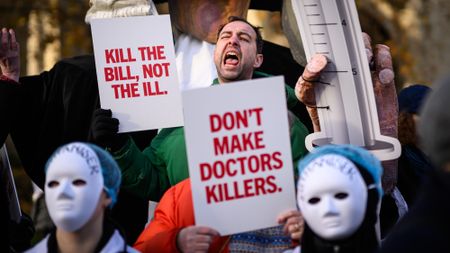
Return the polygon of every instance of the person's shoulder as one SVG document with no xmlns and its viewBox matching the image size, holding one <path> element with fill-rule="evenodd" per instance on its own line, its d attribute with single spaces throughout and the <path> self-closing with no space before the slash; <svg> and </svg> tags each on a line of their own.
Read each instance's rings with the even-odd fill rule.
<svg viewBox="0 0 450 253">
<path fill-rule="evenodd" d="M 63 68 L 66 69 L 77 69 L 84 72 L 88 72 L 94 74 L 95 74 L 96 69 L 95 68 L 95 63 L 94 56 L 92 55 L 82 55 L 78 56 L 75 56 L 70 58 L 66 58 L 59 61 L 55 64 L 54 68 L 59 69 Z"/>
<path fill-rule="evenodd" d="M 169 149 L 171 149 L 176 146 L 178 142 L 184 141 L 184 128 L 182 127 L 175 127 L 171 128 L 167 128 L 161 129 L 158 133 L 153 139 L 151 143 L 151 146 L 156 149 L 158 149 L 164 146 L 173 147 Z"/>
<path fill-rule="evenodd" d="M 160 131 L 155 138 L 159 138 L 164 139 L 171 136 L 177 136 L 184 135 L 184 128 L 182 127 L 173 127 L 171 128 L 165 128 Z"/>
<path fill-rule="evenodd" d="M 309 132 L 306 126 L 294 113 L 289 110 L 288 111 L 288 121 L 290 129 L 296 129 L 306 135 L 310 133 Z"/>
<path fill-rule="evenodd" d="M 254 71 L 253 74 L 252 79 L 255 79 L 268 77 L 272 77 L 273 75 L 260 71 Z"/>
<path fill-rule="evenodd" d="M 104 247 L 100 252 L 100 253 L 119 252 L 128 252 L 133 253 L 140 252 L 135 249 L 127 245 L 125 240 L 118 230 L 116 229 L 105 246 Z"/>
<path fill-rule="evenodd" d="M 24 253 L 38 253 L 47 252 L 48 250 L 48 246 L 47 248 L 48 243 L 49 235 L 48 235 L 31 248 L 25 251 Z"/>
<path fill-rule="evenodd" d="M 179 201 L 187 199 L 185 198 L 190 198 L 191 194 L 191 182 L 189 178 L 188 178 L 181 181 L 175 185 L 169 190 L 171 195 L 172 195 L 173 199 Z"/>
</svg>

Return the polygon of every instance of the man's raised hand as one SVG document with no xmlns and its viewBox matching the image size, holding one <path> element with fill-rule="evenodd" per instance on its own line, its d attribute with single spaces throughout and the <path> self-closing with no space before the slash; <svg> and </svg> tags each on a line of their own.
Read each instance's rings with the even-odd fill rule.
<svg viewBox="0 0 450 253">
<path fill-rule="evenodd" d="M 2 74 L 12 80 L 18 82 L 20 74 L 20 49 L 19 44 L 16 40 L 15 33 L 13 29 L 2 28 L 1 33 L 1 37 L 0 42 L 1 40 L 0 51 L 0 67 Z"/>
</svg>

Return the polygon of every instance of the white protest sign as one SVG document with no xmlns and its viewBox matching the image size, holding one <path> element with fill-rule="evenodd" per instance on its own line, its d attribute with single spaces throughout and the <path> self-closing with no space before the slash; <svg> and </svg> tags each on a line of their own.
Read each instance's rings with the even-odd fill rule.
<svg viewBox="0 0 450 253">
<path fill-rule="evenodd" d="M 185 134 L 196 225 L 208 226 L 217 230 L 221 235 L 225 235 L 254 230 L 278 225 L 275 219 L 282 211 L 296 207 L 293 169 L 284 85 L 284 79 L 280 77 L 266 78 L 225 84 L 183 92 L 183 103 L 185 118 Z"/>
<path fill-rule="evenodd" d="M 102 108 L 113 110 L 113 117 L 119 118 L 120 124 L 119 132 L 126 132 L 179 126 L 183 125 L 181 99 L 176 68 L 175 57 L 170 19 L 168 15 L 161 15 L 157 16 L 146 16 L 104 19 L 92 19 L 91 24 L 100 99 Z"/>
</svg>

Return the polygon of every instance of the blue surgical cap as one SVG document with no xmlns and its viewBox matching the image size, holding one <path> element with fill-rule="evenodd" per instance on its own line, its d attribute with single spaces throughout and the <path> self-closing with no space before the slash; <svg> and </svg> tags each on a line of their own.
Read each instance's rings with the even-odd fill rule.
<svg viewBox="0 0 450 253">
<path fill-rule="evenodd" d="M 374 181 L 376 187 L 379 193 L 379 197 L 383 195 L 383 191 L 381 183 L 382 170 L 381 162 L 373 155 L 367 150 L 357 146 L 349 144 L 344 144 L 340 145 L 328 145 L 316 148 L 299 162 L 298 168 L 299 172 L 299 175 L 301 178 L 301 174 L 310 162 L 321 156 L 329 154 L 341 155 L 341 156 L 345 157 L 357 165 L 361 169 L 365 169 L 372 177 Z"/>
<path fill-rule="evenodd" d="M 104 189 L 107 194 L 112 200 L 108 208 L 112 208 L 116 202 L 119 189 L 121 182 L 121 173 L 118 164 L 108 152 L 93 144 L 87 143 L 77 142 L 73 142 L 59 147 L 57 150 L 55 150 L 48 160 L 45 166 L 45 173 L 54 157 L 58 154 L 60 150 L 70 145 L 79 144 L 85 145 L 91 148 L 96 154 L 99 160 L 104 183 Z"/>
</svg>

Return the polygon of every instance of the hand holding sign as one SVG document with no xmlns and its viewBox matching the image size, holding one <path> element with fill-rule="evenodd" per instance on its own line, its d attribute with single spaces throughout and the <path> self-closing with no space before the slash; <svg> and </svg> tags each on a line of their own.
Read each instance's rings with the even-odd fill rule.
<svg viewBox="0 0 450 253">
<path fill-rule="evenodd" d="M 208 250 L 214 237 L 220 235 L 217 231 L 213 229 L 208 227 L 196 226 L 188 226 L 190 227 L 183 228 L 178 234 L 176 243 L 181 252 L 185 253 L 189 253 L 208 252 Z"/>
<path fill-rule="evenodd" d="M 100 146 L 105 148 L 109 148 L 113 151 L 119 150 L 126 142 L 128 137 L 123 134 L 118 134 L 119 124 L 119 120 L 115 118 L 112 118 L 112 114 L 111 110 L 100 109 L 95 110 L 93 115 L 93 119 L 91 127 L 91 134 L 94 142 Z"/>
<path fill-rule="evenodd" d="M 283 229 L 283 230 L 285 234 L 289 234 L 292 239 L 300 241 L 303 235 L 304 229 L 304 220 L 302 215 L 300 211 L 296 209 L 291 209 L 293 210 L 288 210 L 283 212 L 278 216 L 277 220 L 279 224 L 284 224 Z"/>
</svg>

